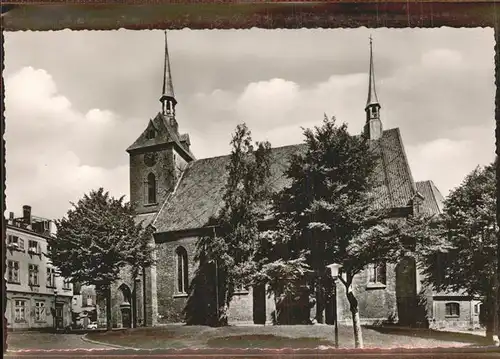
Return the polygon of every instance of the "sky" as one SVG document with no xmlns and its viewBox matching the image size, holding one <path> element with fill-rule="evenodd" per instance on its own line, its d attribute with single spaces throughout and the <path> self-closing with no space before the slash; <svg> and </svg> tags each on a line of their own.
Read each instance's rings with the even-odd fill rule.
<svg viewBox="0 0 500 359">
<path fill-rule="evenodd" d="M 365 121 L 364 109 L 367 97 L 369 58 L 369 36 L 373 36 L 373 47 L 376 84 L 384 129 L 400 128 L 414 180 L 433 180 L 445 197 L 476 166 L 489 164 L 494 158 L 494 44 L 493 29 L 464 29 L 441 28 L 431 29 L 359 29 L 237 30 L 188 30 L 168 31 L 168 41 L 180 131 L 189 133 L 193 155 L 199 158 L 228 154 L 231 135 L 237 124 L 245 122 L 251 130 L 255 141 L 269 140 L 273 147 L 303 142 L 303 129 L 322 124 L 324 113 L 348 124 L 350 133 L 359 134 Z M 61 218 L 84 193 L 102 186 L 115 196 L 129 195 L 129 159 L 125 149 L 133 143 L 159 111 L 163 69 L 164 33 L 156 30 L 78 31 L 65 30 L 56 32 L 10 32 L 5 34 L 5 108 L 6 126 L 7 210 L 20 214 L 22 205 L 30 204 L 34 215 L 49 218 Z"/>
</svg>

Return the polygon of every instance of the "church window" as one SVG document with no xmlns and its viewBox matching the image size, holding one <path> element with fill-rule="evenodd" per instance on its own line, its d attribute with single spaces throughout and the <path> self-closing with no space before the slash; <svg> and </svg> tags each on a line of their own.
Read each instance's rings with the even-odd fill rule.
<svg viewBox="0 0 500 359">
<path fill-rule="evenodd" d="M 147 203 L 156 203 L 156 179 L 154 174 L 150 173 L 147 178 Z"/>
<path fill-rule="evenodd" d="M 148 129 L 148 130 L 146 134 L 147 139 L 152 139 L 156 137 L 156 131 L 152 128 Z"/>
<path fill-rule="evenodd" d="M 177 261 L 176 259 L 177 271 L 177 293 L 187 293 L 188 285 L 188 265 L 187 252 L 184 247 L 178 247 L 176 250 L 176 255 Z"/>
<path fill-rule="evenodd" d="M 460 315 L 460 308 L 459 303 L 446 303 L 445 306 L 445 315 L 448 317 L 459 317 Z"/>
<path fill-rule="evenodd" d="M 384 263 L 379 263 L 381 264 L 371 265 L 369 267 L 369 282 L 371 283 L 375 283 L 386 284 L 386 264 Z"/>
</svg>

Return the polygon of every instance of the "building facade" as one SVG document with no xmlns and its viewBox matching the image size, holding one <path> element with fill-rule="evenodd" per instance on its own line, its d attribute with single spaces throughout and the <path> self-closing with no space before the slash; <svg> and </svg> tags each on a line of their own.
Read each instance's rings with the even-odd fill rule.
<svg viewBox="0 0 500 359">
<path fill-rule="evenodd" d="M 150 326 L 184 321 L 184 310 L 189 300 L 189 289 L 198 267 L 194 258 L 195 246 L 199 237 L 209 235 L 213 229 L 206 224 L 222 207 L 222 198 L 227 177 L 226 168 L 230 156 L 196 159 L 191 151 L 189 135 L 180 133 L 175 111 L 177 101 L 174 94 L 167 43 L 165 36 L 165 56 L 161 110 L 147 125 L 143 132 L 127 150 L 130 158 L 130 198 L 137 211 L 137 220 L 156 229 L 151 242 L 155 247 L 156 264 L 146 269 L 142 278 L 144 324 Z M 378 155 L 376 178 L 376 206 L 390 210 L 395 221 L 420 212 L 441 214 L 442 197 L 431 181 L 415 182 L 408 162 L 399 128 L 383 130 L 381 108 L 376 91 L 371 40 L 368 82 L 368 97 L 364 108 L 366 115 L 364 133 L 370 140 L 372 148 Z M 356 276 L 353 286 L 358 301 L 361 322 L 367 324 L 395 322 L 407 325 L 417 325 L 426 319 L 435 324 L 441 316 L 441 302 L 449 311 L 448 301 L 423 288 L 418 268 L 413 258 L 405 258 L 400 263 L 372 265 Z M 275 312 L 275 301 L 266 294 L 265 288 L 246 288 L 237 292 L 229 308 L 229 322 L 272 323 Z M 277 192 L 290 182 L 284 174 L 292 154 L 306 150 L 303 143 L 271 149 L 271 180 Z M 351 315 L 343 285 L 338 284 L 337 306 L 339 323 L 351 323 Z M 331 302 L 325 301 L 319 321 L 332 322 Z M 115 308 L 113 316 L 119 318 L 121 309 Z M 441 324 L 452 317 L 444 315 Z"/>
<path fill-rule="evenodd" d="M 7 259 L 6 268 L 7 293 L 6 298 L 6 315 L 8 328 L 13 330 L 24 329 L 49 328 L 63 329 L 71 324 L 71 301 L 73 293 L 72 284 L 66 279 L 59 276 L 57 269 L 50 262 L 47 256 L 48 249 L 47 238 L 56 234 L 56 228 L 53 221 L 32 216 L 30 206 L 23 206 L 23 216 L 16 219 L 11 211 L 6 227 L 6 255 Z"/>
</svg>

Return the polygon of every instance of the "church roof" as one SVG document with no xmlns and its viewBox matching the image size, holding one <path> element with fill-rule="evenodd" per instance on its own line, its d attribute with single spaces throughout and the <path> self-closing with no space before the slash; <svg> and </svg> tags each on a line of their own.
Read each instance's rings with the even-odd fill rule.
<svg viewBox="0 0 500 359">
<path fill-rule="evenodd" d="M 443 206 L 444 198 L 443 196 L 435 185 L 430 179 L 426 181 L 421 181 L 416 183 L 416 187 L 419 193 L 423 195 L 424 199 L 421 208 L 422 211 L 427 214 L 440 214 L 443 210 Z"/>
<path fill-rule="evenodd" d="M 165 115 L 158 113 L 156 117 L 152 120 L 150 120 L 149 124 L 141 135 L 136 140 L 132 145 L 127 148 L 127 152 L 132 152 L 136 150 L 146 148 L 168 144 L 176 144 L 185 154 L 191 158 L 195 158 L 189 149 L 189 136 L 186 134 L 179 135 L 177 131 L 172 126 Z M 156 135 L 152 138 L 148 138 L 147 133 L 152 129 L 156 130 Z"/>
<path fill-rule="evenodd" d="M 369 79 L 369 85 L 368 96 L 367 100 L 366 107 L 371 106 L 369 105 L 380 104 L 379 103 L 376 91 L 375 75 L 373 59 L 372 43 L 372 39 L 370 36 L 370 58 Z"/>
<path fill-rule="evenodd" d="M 159 233 L 195 229 L 204 227 L 212 216 L 216 215 L 223 205 L 223 195 L 227 178 L 226 167 L 229 161 L 229 156 L 221 156 L 196 160 L 190 163 L 184 172 L 174 192 L 163 205 L 153 224 Z M 376 189 L 378 201 L 377 207 L 391 208 L 406 207 L 416 192 L 415 184 L 408 163 L 399 130 L 397 128 L 384 131 L 382 137 L 378 140 L 373 141 L 374 148 L 381 154 L 376 173 L 379 185 Z M 286 177 L 285 172 L 288 167 L 291 155 L 306 149 L 305 144 L 300 144 L 275 148 L 271 149 L 271 172 L 270 185 L 274 191 L 278 191 L 290 184 L 290 180 Z"/>
</svg>

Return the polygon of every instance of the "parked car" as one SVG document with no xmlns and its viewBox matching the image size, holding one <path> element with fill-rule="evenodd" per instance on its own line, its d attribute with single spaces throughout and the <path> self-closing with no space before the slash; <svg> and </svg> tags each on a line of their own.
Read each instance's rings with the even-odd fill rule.
<svg viewBox="0 0 500 359">
<path fill-rule="evenodd" d="M 88 324 L 87 329 L 89 329 L 94 330 L 98 328 L 97 322 L 92 322 Z"/>
</svg>

